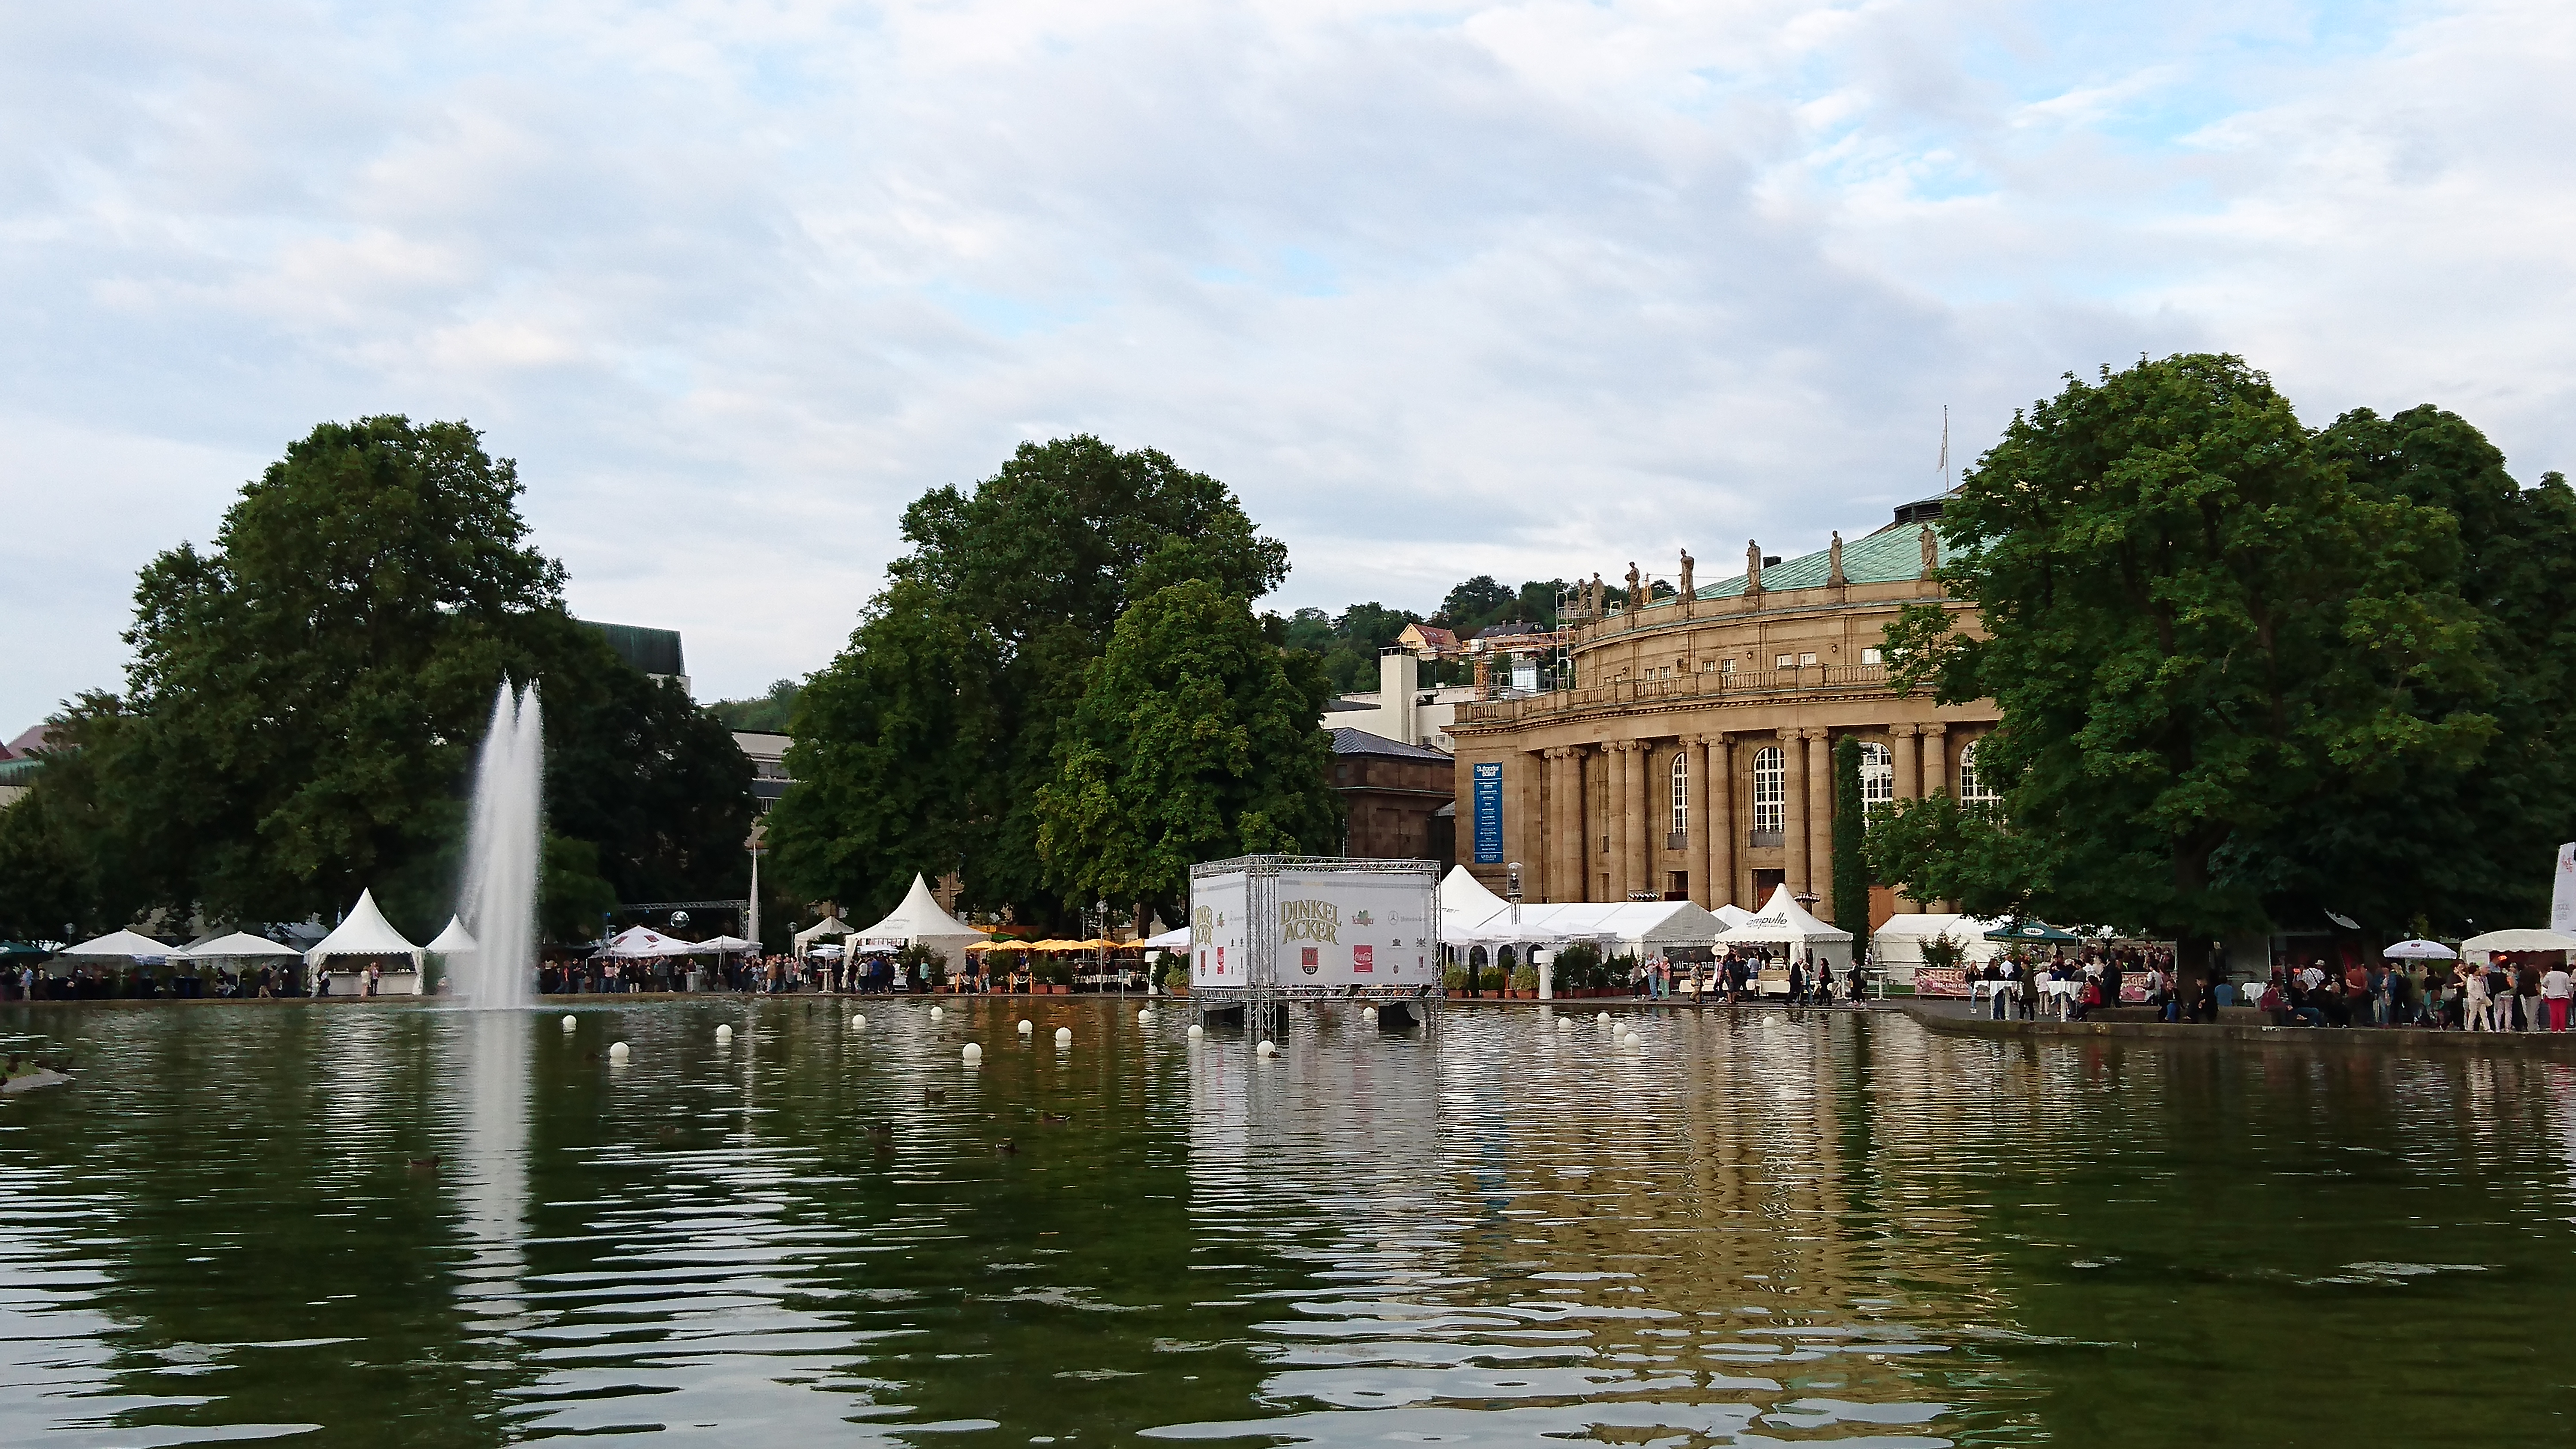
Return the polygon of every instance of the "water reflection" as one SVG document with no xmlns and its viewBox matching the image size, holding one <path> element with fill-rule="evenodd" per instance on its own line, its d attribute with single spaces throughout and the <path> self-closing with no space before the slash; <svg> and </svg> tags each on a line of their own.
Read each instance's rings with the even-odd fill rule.
<svg viewBox="0 0 2576 1449">
<path fill-rule="evenodd" d="M 1632 1050 L 1584 1014 L 1455 1012 L 1436 1041 L 1333 1018 L 1297 1022 L 1277 1060 L 1100 1002 L 869 1003 L 862 1033 L 843 1004 L 793 1000 L 581 1007 L 572 1033 L 544 1017 L 374 1007 L 0 1012 L 0 1026 L 80 1056 L 77 1085 L 0 1105 L 0 1441 L 152 1445 L 299 1432 L 470 1446 L 573 1432 L 649 1431 L 724 1440 L 1244 1438 L 1318 1442 L 2076 1442 L 2554 1440 L 2554 1331 L 2576 1203 L 2576 1070 L 2552 1061 L 2404 1060 L 2359 1051 L 2041 1048 L 1930 1036 L 1901 1019 L 1768 1013 L 1641 1016 Z M 2423 1373 L 2283 1395 L 2283 1365 L 2373 1362 L 2396 1334 Z"/>
</svg>

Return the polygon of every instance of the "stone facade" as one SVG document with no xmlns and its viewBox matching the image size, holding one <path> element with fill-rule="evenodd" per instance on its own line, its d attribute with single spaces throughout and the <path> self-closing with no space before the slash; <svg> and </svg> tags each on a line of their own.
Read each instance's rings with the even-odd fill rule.
<svg viewBox="0 0 2576 1449">
<path fill-rule="evenodd" d="M 1756 907 L 1777 882 L 1818 899 L 1812 909 L 1829 919 L 1833 819 L 1830 753 L 1838 739 L 1856 736 L 1866 748 L 1864 802 L 1958 791 L 1975 742 L 1998 718 L 1990 702 L 1937 707 L 1926 690 L 1902 697 L 1888 684 L 1879 653 L 1884 628 L 1904 605 L 1945 598 L 1930 573 L 1938 554 L 1920 504 L 1876 534 L 1701 588 L 1643 609 L 1588 621 L 1572 646 L 1578 688 L 1461 706 L 1450 728 L 1456 744 L 1460 854 L 1471 856 L 1474 764 L 1502 762 L 1505 864 L 1470 861 L 1471 872 L 1500 891 L 1509 861 L 1520 862 L 1525 895 L 1541 901 L 1620 901 L 1647 895 Z M 1873 914 L 1941 908 L 1877 892 Z"/>
</svg>

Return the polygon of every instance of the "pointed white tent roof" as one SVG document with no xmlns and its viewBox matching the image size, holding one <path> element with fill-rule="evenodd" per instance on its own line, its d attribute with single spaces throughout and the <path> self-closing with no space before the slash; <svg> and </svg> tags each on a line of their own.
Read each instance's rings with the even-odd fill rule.
<svg viewBox="0 0 2576 1449">
<path fill-rule="evenodd" d="M 236 931 L 189 948 L 184 954 L 190 959 L 209 960 L 244 958 L 290 957 L 302 954 L 295 949 L 244 931 Z"/>
<path fill-rule="evenodd" d="M 323 940 L 304 954 L 309 965 L 334 956 L 408 955 L 418 962 L 424 953 L 389 923 L 373 900 L 371 890 L 362 890 L 361 897 L 344 920 Z"/>
<path fill-rule="evenodd" d="M 1524 903 L 1518 924 L 1512 923 L 1508 903 L 1500 903 L 1482 919 L 1449 917 L 1444 886 L 1443 942 L 1453 945 L 1547 944 L 1553 942 L 1606 942 L 1616 949 L 1650 950 L 1659 946 L 1706 946 L 1718 937 L 1723 925 L 1709 912 L 1690 901 Z"/>
<path fill-rule="evenodd" d="M 1439 903 L 1444 929 L 1444 939 L 1452 939 L 1449 928 L 1465 931 L 1507 909 L 1508 902 L 1485 886 L 1463 865 L 1457 865 L 1440 881 Z"/>
<path fill-rule="evenodd" d="M 121 930 L 68 947 L 58 954 L 65 957 L 118 957 L 132 959 L 161 959 L 176 953 L 176 948 L 128 929 Z"/>
<path fill-rule="evenodd" d="M 852 934 L 851 929 L 835 914 L 795 934 L 793 938 L 793 947 L 796 953 L 804 954 L 813 941 L 825 936 L 846 937 Z"/>
<path fill-rule="evenodd" d="M 964 946 L 985 940 L 985 934 L 947 914 L 937 903 L 922 875 L 917 872 L 909 892 L 893 912 L 866 930 L 853 933 L 862 940 L 872 942 L 897 942 L 925 945 L 954 957 Z"/>
<path fill-rule="evenodd" d="M 428 951 L 445 954 L 462 954 L 475 952 L 478 948 L 474 939 L 462 924 L 461 917 L 451 916 L 450 922 L 426 948 Z"/>
<path fill-rule="evenodd" d="M 1752 919 L 1754 913 L 1731 903 L 1718 906 L 1712 912 L 1719 920 L 1724 928 L 1730 929 Z"/>
<path fill-rule="evenodd" d="M 1783 885 L 1775 888 L 1773 895 L 1760 912 L 1722 934 L 1718 939 L 1723 943 L 1776 944 L 1804 945 L 1828 942 L 1851 943 L 1851 933 L 1825 923 L 1798 905 Z"/>
<path fill-rule="evenodd" d="M 642 926 L 634 926 L 612 937 L 600 954 L 622 958 L 642 958 L 686 954 L 694 944 Z"/>
<path fill-rule="evenodd" d="M 1184 926 L 1153 935 L 1134 944 L 1150 949 L 1185 951 L 1191 946 L 1192 927 Z"/>
</svg>

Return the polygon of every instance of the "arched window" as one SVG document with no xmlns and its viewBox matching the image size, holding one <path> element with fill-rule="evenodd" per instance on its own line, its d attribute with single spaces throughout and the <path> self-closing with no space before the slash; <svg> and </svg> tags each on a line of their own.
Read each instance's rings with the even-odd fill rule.
<svg viewBox="0 0 2576 1449">
<path fill-rule="evenodd" d="M 1677 835 L 1687 832 L 1688 824 L 1688 751 L 1679 751 L 1672 758 L 1669 770 L 1670 831 Z"/>
<path fill-rule="evenodd" d="M 1972 741 L 1962 748 L 1957 775 L 1958 799 L 1965 811 L 1972 814 L 1992 816 L 2000 812 L 2000 795 L 1978 767 L 1976 761 L 1978 743 Z"/>
<path fill-rule="evenodd" d="M 1874 822 L 1876 816 L 1886 810 L 1893 801 L 1894 773 L 1892 752 L 1882 743 L 1864 742 L 1859 745 L 1860 794 L 1865 821 Z"/>
<path fill-rule="evenodd" d="M 1752 764 L 1753 799 L 1753 829 L 1757 831 L 1778 832 L 1784 830 L 1785 764 L 1783 752 L 1777 746 L 1765 746 L 1755 753 Z"/>
</svg>

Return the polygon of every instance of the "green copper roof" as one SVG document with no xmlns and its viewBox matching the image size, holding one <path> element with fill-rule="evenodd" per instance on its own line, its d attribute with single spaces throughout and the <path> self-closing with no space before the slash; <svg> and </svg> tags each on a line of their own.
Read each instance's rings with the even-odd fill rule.
<svg viewBox="0 0 2576 1449">
<path fill-rule="evenodd" d="M 1843 561 L 1846 580 L 1854 585 L 1908 581 L 1922 577 L 1921 528 L 1895 525 L 1860 538 L 1845 540 Z M 1824 587 L 1828 583 L 1830 548 L 1789 559 L 1761 570 L 1762 588 L 1771 591 Z M 1744 593 L 1744 577 L 1737 575 L 1697 589 L 1697 597 L 1707 599 L 1734 597 Z"/>
</svg>

